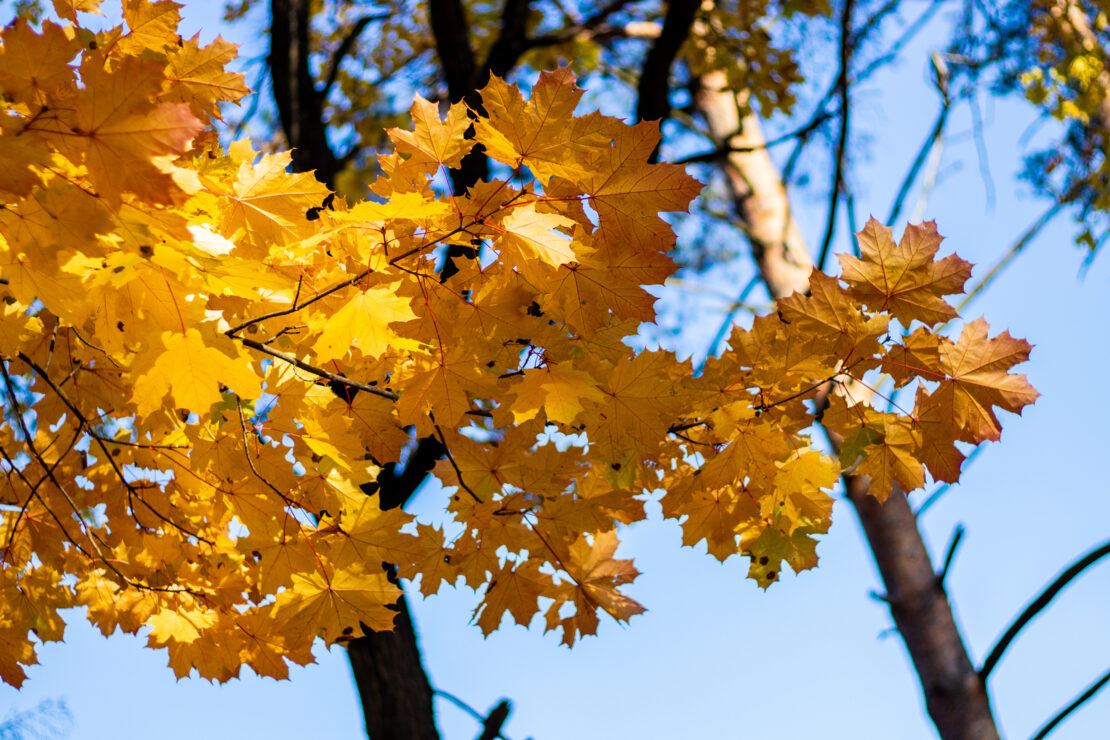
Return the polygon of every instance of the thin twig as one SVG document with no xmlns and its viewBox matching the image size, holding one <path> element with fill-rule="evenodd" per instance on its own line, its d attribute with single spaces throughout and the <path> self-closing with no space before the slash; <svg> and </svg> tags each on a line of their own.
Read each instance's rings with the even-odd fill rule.
<svg viewBox="0 0 1110 740">
<path fill-rule="evenodd" d="M 948 547 L 946 556 L 941 570 L 938 574 L 938 583 L 943 587 L 948 572 L 953 561 L 958 547 L 965 533 L 965 528 L 963 524 L 958 524 L 954 530 L 952 538 Z"/>
<path fill-rule="evenodd" d="M 717 161 L 724 158 L 733 153 L 749 153 L 772 148 L 778 145 L 797 138 L 806 137 L 832 117 L 834 114 L 821 110 L 805 124 L 789 132 L 759 144 L 748 146 L 731 146 L 723 145 L 711 151 L 689 156 L 672 162 L 674 164 L 687 164 Z M 725 142 L 741 132 L 737 132 L 725 138 Z"/>
<path fill-rule="evenodd" d="M 249 446 L 249 437 L 246 426 L 242 408 L 242 399 L 236 394 L 237 409 L 244 442 L 244 452 L 249 468 L 254 475 L 271 490 L 280 497 L 283 502 L 289 506 L 296 506 L 296 503 L 287 497 L 283 492 L 278 489 L 258 471 L 251 456 Z"/>
<path fill-rule="evenodd" d="M 1058 713 L 1038 731 L 1032 740 L 1042 740 L 1046 737 L 1069 715 L 1094 696 L 1110 681 L 1110 671 L 1107 671 L 1072 702 Z"/>
<path fill-rule="evenodd" d="M 353 48 L 356 41 L 366 27 L 374 21 L 388 19 L 391 15 L 390 11 L 384 13 L 364 16 L 357 21 L 347 33 L 331 58 L 327 75 L 322 89 L 319 94 L 321 100 L 325 102 L 331 90 L 337 80 L 342 62 Z"/>
<path fill-rule="evenodd" d="M 396 392 L 363 383 L 316 367 L 292 355 L 270 348 L 263 344 L 244 337 L 233 337 L 247 346 L 288 363 L 300 369 L 332 382 L 353 388 L 394 401 L 401 397 Z"/>
<path fill-rule="evenodd" d="M 78 420 L 81 427 L 85 429 L 96 442 L 121 483 L 127 492 L 129 505 L 136 522 L 142 529 L 148 529 L 138 519 L 133 500 L 137 500 L 159 519 L 187 536 L 212 546 L 214 542 L 182 526 L 157 510 L 138 494 L 135 486 L 129 482 L 113 456 L 106 446 L 103 438 L 97 434 L 88 420 L 80 410 L 61 390 L 38 364 L 21 351 L 17 356 L 35 371 Z"/>
<path fill-rule="evenodd" d="M 610 16 L 629 4 L 631 0 L 612 0 L 592 16 L 579 23 L 564 28 L 558 33 L 536 37 L 528 40 L 525 45 L 528 49 L 545 47 L 563 44 L 582 37 L 593 37 L 592 32 L 601 27 Z"/>
<path fill-rule="evenodd" d="M 441 443 L 446 457 L 456 474 L 456 476 L 461 488 L 467 492 L 475 502 L 482 503 L 482 499 L 465 483 L 460 468 L 459 468 L 447 443 L 444 435 L 438 424 L 433 424 Z"/>
<path fill-rule="evenodd" d="M 851 16 L 855 0 L 845 0 L 840 19 L 839 69 L 837 87 L 840 103 L 840 123 L 833 171 L 828 213 L 825 232 L 816 266 L 818 270 L 824 270 L 836 225 L 836 218 L 844 176 L 845 157 L 850 127 L 850 110 L 849 69 L 852 51 L 851 42 Z"/>
<path fill-rule="evenodd" d="M 951 102 L 946 92 L 942 92 L 942 103 L 936 120 L 930 132 L 920 148 L 899 189 L 885 223 L 891 226 L 900 215 L 906 198 L 912 185 L 930 153 L 941 139 L 951 108 Z"/>
<path fill-rule="evenodd" d="M 1009 627 L 991 650 L 979 671 L 980 679 L 985 682 L 1005 651 L 1021 631 L 1041 611 L 1075 578 L 1088 568 L 1110 553 L 1110 540 L 1090 551 L 1066 569 L 1025 608 Z"/>
<path fill-rule="evenodd" d="M 975 298 L 1027 247 L 1040 232 L 1068 202 L 1066 197 L 1054 202 L 1026 231 L 1011 248 L 978 282 L 965 296 L 957 307 L 957 312 L 961 312 Z"/>
</svg>

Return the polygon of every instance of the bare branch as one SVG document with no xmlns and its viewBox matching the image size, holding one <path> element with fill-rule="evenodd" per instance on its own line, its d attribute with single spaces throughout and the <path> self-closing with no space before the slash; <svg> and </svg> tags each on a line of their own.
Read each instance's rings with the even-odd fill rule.
<svg viewBox="0 0 1110 740">
<path fill-rule="evenodd" d="M 344 60 L 350 53 L 361 34 L 370 23 L 389 18 L 391 13 L 382 13 L 380 14 L 364 16 L 355 23 L 344 37 L 331 58 L 323 87 L 319 94 L 322 101 L 326 100 L 338 77 L 341 65 Z"/>
<path fill-rule="evenodd" d="M 948 92 L 947 76 L 939 65 L 943 63 L 938 56 L 934 54 L 934 66 L 937 71 L 937 77 L 935 81 L 938 92 L 941 96 L 941 105 L 936 121 L 919 150 L 900 187 L 885 223 L 891 226 L 900 215 L 905 200 L 912 185 L 930 153 L 935 149 L 942 140 L 943 134 L 951 108 L 951 102 Z"/>
<path fill-rule="evenodd" d="M 363 383 L 316 367 L 292 355 L 270 348 L 262 343 L 243 337 L 235 337 L 242 343 L 247 346 L 288 363 L 298 368 L 334 383 L 353 388 L 394 401 L 398 400 L 400 396 L 396 392 Z"/>
<path fill-rule="evenodd" d="M 483 67 L 483 78 L 490 74 L 503 78 L 516 64 L 520 57 L 527 49 L 526 25 L 530 9 L 531 0 L 505 0 L 501 18 L 501 27 L 497 38 L 491 48 Z M 484 84 L 485 80 L 480 80 L 478 84 Z"/>
<path fill-rule="evenodd" d="M 840 18 L 839 70 L 836 86 L 839 98 L 839 128 L 825 233 L 816 266 L 820 270 L 824 270 L 835 229 L 836 219 L 844 178 L 845 156 L 849 136 L 850 108 L 849 73 L 852 51 L 851 41 L 852 35 L 851 29 L 854 0 L 845 0 Z"/>
<path fill-rule="evenodd" d="M 1073 712 L 1087 701 L 1095 696 L 1110 680 L 1110 671 L 1107 671 L 1066 707 L 1059 712 L 1039 730 L 1032 740 L 1042 740 L 1046 737 Z"/>
<path fill-rule="evenodd" d="M 612 0 L 596 13 L 583 21 L 566 27 L 559 32 L 529 39 L 527 43 L 528 48 L 537 48 L 558 45 L 582 38 L 596 39 L 600 35 L 596 32 L 604 28 L 603 32 L 613 33 L 614 29 L 605 25 L 610 16 L 627 6 L 632 0 Z"/>
<path fill-rule="evenodd" d="M 1110 554 L 1110 540 L 1090 551 L 1067 568 L 1026 607 L 999 639 L 988 655 L 979 671 L 980 679 L 985 682 L 1009 646 L 1018 635 L 1067 585 L 1084 571 L 1106 556 Z"/>
</svg>

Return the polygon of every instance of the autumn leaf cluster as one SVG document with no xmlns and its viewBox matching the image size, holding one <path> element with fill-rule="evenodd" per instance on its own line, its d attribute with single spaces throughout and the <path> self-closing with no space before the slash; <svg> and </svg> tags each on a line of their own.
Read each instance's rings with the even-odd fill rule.
<svg viewBox="0 0 1110 740">
<path fill-rule="evenodd" d="M 860 232 L 860 257 L 843 257 L 840 279 L 814 272 L 808 294 L 795 294 L 729 337 L 730 348 L 700 374 L 665 350 L 633 352 L 626 340 L 654 316 L 651 287 L 673 275 L 673 232 L 661 213 L 684 211 L 702 187 L 678 166 L 648 163 L 659 140 L 658 126 L 575 112 L 582 94 L 568 69 L 542 75 L 528 96 L 495 77 L 481 93 L 482 110 L 415 100 L 411 128 L 388 131 L 396 152 L 381 157 L 372 199 L 351 205 L 333 196 L 310 173 L 290 174 L 288 154 L 259 154 L 244 140 L 222 150 L 211 127 L 221 105 L 247 94 L 240 76 L 225 71 L 234 47 L 178 38 L 176 3 L 127 0 L 123 26 L 93 32 L 77 22 L 98 3 L 57 1 L 63 24 L 17 22 L 3 30 L 0 54 L 0 224 L 0 390 L 5 411 L 0 433 L 0 643 L 0 677 L 18 686 L 34 658 L 34 642 L 62 639 L 61 609 L 81 605 L 102 632 L 148 630 L 150 645 L 167 648 L 176 674 L 228 680 L 246 664 L 259 674 L 284 678 L 290 662 L 309 662 L 315 637 L 334 643 L 392 624 L 397 590 L 385 563 L 428 595 L 461 581 L 481 595 L 474 621 L 487 634 L 508 616 L 525 625 L 537 615 L 568 644 L 597 630 L 600 610 L 621 621 L 644 610 L 622 589 L 638 575 L 631 561 L 617 558 L 618 526 L 641 520 L 649 496 L 682 525 L 684 544 L 701 543 L 719 560 L 742 554 L 760 586 L 816 564 L 815 537 L 830 527 L 831 491 L 841 473 L 868 475 L 877 498 L 958 477 L 964 444 L 999 439 L 998 408 L 1017 413 L 1037 395 L 1011 368 L 1026 359 L 1030 346 L 975 320 L 954 340 L 939 331 L 957 316 L 944 297 L 961 291 L 971 267 L 955 256 L 936 259 L 940 238 L 932 224 L 908 227 L 899 244 L 875 221 Z M 374 491 L 382 467 L 402 460 L 418 438 L 432 438 L 446 450 L 435 471 L 446 487 L 441 521 L 419 522 L 399 508 L 383 510 Z M 453 194 L 445 174 L 480 143 L 500 176 Z M 858 394 L 879 373 L 916 394 L 912 408 L 881 411 Z M 836 460 L 811 442 L 816 414 L 840 444 Z"/>
</svg>

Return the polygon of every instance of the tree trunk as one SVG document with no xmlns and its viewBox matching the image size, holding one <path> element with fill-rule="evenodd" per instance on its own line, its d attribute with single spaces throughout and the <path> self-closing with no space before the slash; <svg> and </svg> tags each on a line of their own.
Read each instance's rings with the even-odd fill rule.
<svg viewBox="0 0 1110 740">
<path fill-rule="evenodd" d="M 916 518 L 904 493 L 896 486 L 887 502 L 881 504 L 867 493 L 867 477 L 845 476 L 845 482 L 849 499 L 855 507 L 886 591 L 886 599 L 896 626 L 903 639 L 920 680 L 928 712 L 944 740 L 996 740 L 999 736 L 992 714 L 987 690 L 970 660 L 958 629 L 943 585 L 935 571 L 917 526 Z"/>
<path fill-rule="evenodd" d="M 348 653 L 363 709 L 368 737 L 372 740 L 438 740 L 439 736 L 434 723 L 433 692 L 423 669 L 415 631 L 404 596 L 397 603 L 399 611 L 393 632 L 365 631 L 365 635 L 348 643 Z M 395 569 L 390 568 L 391 580 L 395 580 Z"/>
<path fill-rule="evenodd" d="M 365 635 L 348 643 L 347 648 L 364 713 L 368 737 L 372 740 L 438 740 L 432 701 L 433 691 L 423 667 L 414 629 L 406 599 L 403 595 L 397 603 L 398 613 L 393 632 L 367 631 Z M 309 66 L 310 40 L 309 36 L 310 0 L 271 0 L 272 23 L 269 62 L 274 95 L 283 131 L 290 146 L 294 148 L 292 166 L 295 171 L 315 170 L 317 178 L 331 186 L 343 165 L 327 143 L 322 96 L 317 89 Z M 418 475 L 405 475 L 381 481 L 379 499 L 385 507 L 401 505 L 409 498 L 428 471 L 424 470 Z"/>
<path fill-rule="evenodd" d="M 916 518 L 903 492 L 897 488 L 883 505 L 867 493 L 868 477 L 845 476 L 849 501 L 854 505 L 886 590 L 891 614 L 910 655 L 923 691 L 927 710 L 943 740 L 996 740 L 999 736 L 991 711 L 987 690 L 972 665 L 954 619 L 944 588 L 934 569 L 917 526 Z M 726 89 L 723 74 L 713 73 L 702 78 L 695 101 L 717 144 L 733 150 L 723 159 L 738 217 L 751 242 L 753 257 L 770 294 L 777 299 L 808 288 L 808 280 L 813 264 L 792 214 L 780 173 L 768 155 L 758 119 L 753 113 L 740 118 L 745 95 Z"/>
</svg>

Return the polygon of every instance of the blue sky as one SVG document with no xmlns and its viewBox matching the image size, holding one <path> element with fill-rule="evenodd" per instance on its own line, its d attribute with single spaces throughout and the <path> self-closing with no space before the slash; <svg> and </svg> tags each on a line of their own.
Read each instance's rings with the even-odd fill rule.
<svg viewBox="0 0 1110 740">
<path fill-rule="evenodd" d="M 431 681 L 484 713 L 504 696 L 514 703 L 505 732 L 512 740 L 576 738 L 933 738 L 915 677 L 884 605 L 867 595 L 881 586 L 850 507 L 838 502 L 832 532 L 819 544 L 820 567 L 776 584 L 766 594 L 745 578 L 747 563 L 738 557 L 720 565 L 700 548 L 681 548 L 679 528 L 656 517 L 625 530 L 621 552 L 644 573 L 628 592 L 650 610 L 624 626 L 603 620 L 599 635 L 568 650 L 540 631 L 507 625 L 487 639 L 468 621 L 476 600 L 471 591 L 451 589 L 412 604 Z M 1110 366 L 1110 256 L 1102 255 L 1080 279 L 1081 252 L 1072 246 L 1073 226 L 1064 218 L 1053 224 L 968 312 L 969 318 L 984 314 L 996 332 L 1006 328 L 1036 345 L 1030 362 L 1020 368 L 1044 396 L 1020 418 L 1005 415 L 1002 441 L 981 453 L 956 485 L 922 519 L 926 540 L 938 562 L 957 523 L 968 529 L 947 580 L 959 623 L 977 663 L 1022 606 L 1075 557 L 1110 537 L 1104 426 L 1110 407 L 1104 369 Z M 65 698 L 74 716 L 71 738 L 244 738 L 364 737 L 357 697 L 343 651 L 319 649 L 320 662 L 281 682 L 247 677 L 219 687 L 194 679 L 175 681 L 164 654 L 143 648 L 144 639 L 117 635 L 106 641 L 74 615 L 64 644 L 46 645 L 22 692 L 0 686 L 0 713 L 32 707 L 43 698 Z M 1077 580 L 1017 641 L 990 677 L 995 713 L 1007 738 L 1025 737 L 1110 666 L 1110 569 L 1107 562 Z M 1034 118 L 1021 101 L 984 100 L 987 150 L 997 198 L 989 209 L 965 106 L 956 114 L 941 168 L 942 176 L 925 212 L 948 238 L 944 246 L 976 264 L 978 276 L 1017 239 L 1046 206 L 1016 181 L 1018 143 Z M 907 50 L 900 65 L 877 77 L 859 97 L 854 120 L 870 136 L 856 151 L 857 210 L 884 217 L 901 177 L 935 116 L 935 98 L 926 84 L 927 52 L 943 40 L 934 32 Z M 660 306 L 700 311 L 684 341 L 704 348 L 721 317 L 720 289 L 731 293 L 750 270 L 746 263 L 708 275 L 700 297 L 688 284 L 673 289 Z M 1060 739 L 1101 737 L 1110 723 L 1110 692 L 1097 698 L 1053 734 Z M 448 702 L 436 700 L 444 739 L 475 738 L 478 723 Z M 185 20 L 209 39 L 218 29 L 214 2 L 185 4 Z M 794 203 L 807 237 L 816 244 L 824 225 L 823 203 L 802 199 Z M 419 493 L 412 509 L 430 511 L 441 503 L 434 489 Z M 233 29 L 230 38 L 251 36 L 245 29 Z"/>
</svg>

